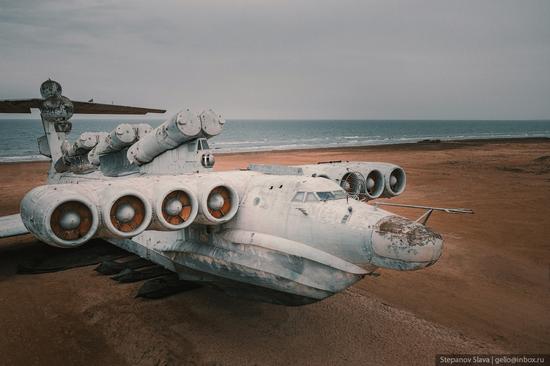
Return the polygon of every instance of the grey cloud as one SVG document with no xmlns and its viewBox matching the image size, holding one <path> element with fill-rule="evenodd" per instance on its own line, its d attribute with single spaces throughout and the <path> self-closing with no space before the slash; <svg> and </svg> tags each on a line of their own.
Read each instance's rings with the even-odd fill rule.
<svg viewBox="0 0 550 366">
<path fill-rule="evenodd" d="M 3 80 L 0 98 L 36 96 L 38 84 L 48 76 L 59 80 L 70 97 L 167 107 L 172 110 L 186 105 L 196 108 L 213 107 L 231 118 L 511 118 L 550 118 L 550 3 L 543 1 L 502 0 L 342 1 L 307 0 L 289 1 L 216 0 L 202 1 L 52 1 L 25 0 L 16 2 L 0 0 L 0 76 Z"/>
</svg>

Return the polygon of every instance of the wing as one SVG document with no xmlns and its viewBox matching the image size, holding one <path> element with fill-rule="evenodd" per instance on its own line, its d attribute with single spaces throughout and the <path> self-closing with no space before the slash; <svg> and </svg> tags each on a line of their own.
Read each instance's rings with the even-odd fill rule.
<svg viewBox="0 0 550 366">
<path fill-rule="evenodd" d="M 137 107 L 108 104 L 95 103 L 91 102 L 72 101 L 74 108 L 74 113 L 77 114 L 141 114 L 139 115 L 150 113 L 165 113 L 167 110 L 156 109 Z"/>
<path fill-rule="evenodd" d="M 16 214 L 7 216 L 0 217 L 0 238 L 10 237 L 14 236 L 23 235 L 29 233 L 29 232 L 23 223 L 20 214 Z"/>
<path fill-rule="evenodd" d="M 0 100 L 0 113 L 31 113 L 31 108 L 40 108 L 42 103 L 42 99 L 29 99 L 25 100 Z"/>
</svg>

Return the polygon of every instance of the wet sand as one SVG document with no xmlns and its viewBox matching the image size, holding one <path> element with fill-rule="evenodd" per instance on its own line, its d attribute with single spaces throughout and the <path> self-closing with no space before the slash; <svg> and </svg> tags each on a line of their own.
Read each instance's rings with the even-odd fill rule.
<svg viewBox="0 0 550 366">
<path fill-rule="evenodd" d="M 433 364 L 436 353 L 548 352 L 550 348 L 550 178 L 550 140 L 522 140 L 433 143 L 361 148 L 324 149 L 217 155 L 216 170 L 245 168 L 249 162 L 291 164 L 333 160 L 387 161 L 401 165 L 407 172 L 407 190 L 392 202 L 475 209 L 475 215 L 434 214 L 428 224 L 445 237 L 445 251 L 439 262 L 426 270 L 411 272 L 380 271 L 380 277 L 368 277 L 346 291 L 320 303 L 296 308 L 255 303 L 229 297 L 210 289 L 205 288 L 154 301 L 132 298 L 140 284 L 119 284 L 87 267 L 40 275 L 15 275 L 16 265 L 33 256 L 50 256 L 50 248 L 29 237 L 0 240 L 0 363 L 5 364 L 171 364 L 261 365 L 298 364 Z M 45 182 L 48 163 L 0 164 L 0 216 L 17 212 L 20 198 L 31 188 Z M 412 218 L 422 215 L 421 211 L 391 209 Z"/>
</svg>

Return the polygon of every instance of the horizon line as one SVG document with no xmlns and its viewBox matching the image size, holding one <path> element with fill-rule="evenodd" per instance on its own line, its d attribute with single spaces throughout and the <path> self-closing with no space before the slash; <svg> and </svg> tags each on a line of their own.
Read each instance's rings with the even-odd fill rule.
<svg viewBox="0 0 550 366">
<path fill-rule="evenodd" d="M 444 122 L 482 122 L 529 121 L 529 122 L 536 121 L 545 122 L 550 121 L 550 117 L 544 118 L 415 118 L 338 118 L 327 117 L 319 118 L 310 117 L 304 118 L 293 117 L 287 118 L 260 117 L 262 118 L 248 117 L 233 117 L 224 119 L 228 121 L 241 121 L 246 122 L 263 121 L 267 122 L 272 121 L 286 121 L 290 122 L 297 121 L 363 121 L 367 122 L 378 121 L 404 121 L 417 122 L 421 121 Z M 76 115 L 69 120 L 110 120 L 119 119 L 123 120 L 132 119 L 157 120 L 165 120 L 170 114 L 164 116 L 134 115 L 114 115 L 110 116 L 102 115 Z M 40 120 L 40 115 L 10 116 L 7 114 L 0 114 L 0 120 Z"/>
</svg>

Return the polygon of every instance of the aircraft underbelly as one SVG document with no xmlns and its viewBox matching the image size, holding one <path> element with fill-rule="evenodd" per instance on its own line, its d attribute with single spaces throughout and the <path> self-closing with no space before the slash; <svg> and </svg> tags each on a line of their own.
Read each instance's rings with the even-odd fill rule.
<svg viewBox="0 0 550 366">
<path fill-rule="evenodd" d="M 192 240 L 201 236 L 195 233 L 147 231 L 131 239 L 106 239 L 111 243 L 156 263 L 179 274 L 181 279 L 213 282 L 230 281 L 249 286 L 249 291 L 256 289 L 265 297 L 270 295 L 264 289 L 306 298 L 308 302 L 318 301 L 343 290 L 362 278 L 366 272 L 360 268 L 331 255 L 300 243 L 269 235 L 238 230 L 231 230 L 213 234 L 209 234 L 207 240 Z"/>
</svg>

